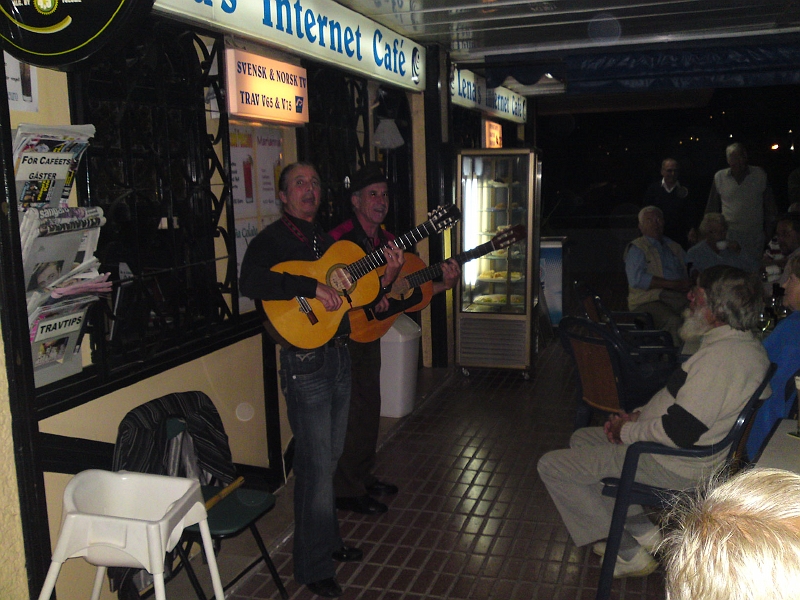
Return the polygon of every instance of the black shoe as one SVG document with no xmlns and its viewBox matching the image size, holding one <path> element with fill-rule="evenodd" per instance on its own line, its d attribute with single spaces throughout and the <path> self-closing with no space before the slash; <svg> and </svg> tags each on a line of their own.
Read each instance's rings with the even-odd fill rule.
<svg viewBox="0 0 800 600">
<path fill-rule="evenodd" d="M 369 515 L 375 515 L 384 513 L 388 511 L 388 507 L 384 504 L 377 501 L 368 495 L 357 497 L 337 497 L 335 502 L 337 509 L 346 510 Z"/>
<path fill-rule="evenodd" d="M 388 495 L 393 495 L 397 494 L 399 490 L 397 486 L 393 484 L 376 480 L 365 488 L 369 494 L 377 496 Z"/>
<path fill-rule="evenodd" d="M 334 577 L 325 579 L 307 584 L 309 590 L 316 595 L 331 598 L 341 596 L 344 592 Z"/>
<path fill-rule="evenodd" d="M 354 547 L 348 547 L 343 545 L 342 547 L 332 553 L 332 558 L 339 562 L 357 562 L 363 560 L 363 552 L 361 549 Z"/>
</svg>

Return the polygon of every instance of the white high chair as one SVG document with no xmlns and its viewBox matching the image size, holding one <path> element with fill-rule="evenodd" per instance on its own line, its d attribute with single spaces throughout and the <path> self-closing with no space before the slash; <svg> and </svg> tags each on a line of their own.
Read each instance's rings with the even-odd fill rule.
<svg viewBox="0 0 800 600">
<path fill-rule="evenodd" d="M 69 558 L 80 557 L 98 567 L 91 599 L 98 600 L 107 567 L 128 567 L 146 570 L 153 575 L 156 600 L 165 600 L 164 571 L 165 554 L 177 545 L 186 526 L 199 524 L 216 600 L 225 600 L 207 521 L 207 515 L 199 483 L 189 479 L 122 471 L 115 472 L 92 469 L 78 473 L 65 487 L 61 530 L 39 600 L 49 600 L 63 563 Z"/>
</svg>

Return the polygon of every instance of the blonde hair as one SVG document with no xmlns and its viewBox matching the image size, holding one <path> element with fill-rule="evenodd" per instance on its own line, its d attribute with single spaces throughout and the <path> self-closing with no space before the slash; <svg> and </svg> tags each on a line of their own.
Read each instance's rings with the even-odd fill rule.
<svg viewBox="0 0 800 600">
<path fill-rule="evenodd" d="M 665 553 L 667 600 L 790 600 L 800 596 L 800 475 L 779 469 L 750 469 L 724 482 L 712 481 L 706 491 L 694 497 L 687 497 L 671 511 L 670 520 L 677 522 L 677 527 L 669 533 L 660 547 Z"/>
</svg>

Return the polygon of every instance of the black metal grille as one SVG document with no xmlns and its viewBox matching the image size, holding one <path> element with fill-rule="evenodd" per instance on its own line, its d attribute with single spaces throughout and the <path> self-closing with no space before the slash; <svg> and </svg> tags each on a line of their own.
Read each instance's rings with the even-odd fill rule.
<svg viewBox="0 0 800 600">
<path fill-rule="evenodd" d="M 79 190 L 79 203 L 102 207 L 107 218 L 95 255 L 102 261 L 101 272 L 110 272 L 115 283 L 112 298 L 95 308 L 91 327 L 92 365 L 73 381 L 53 384 L 42 391 L 45 405 L 94 390 L 95 396 L 99 387 L 120 384 L 122 379 L 149 369 L 160 370 L 231 341 L 231 337 L 253 327 L 253 318 L 239 323 L 235 245 L 224 223 L 232 223 L 227 114 L 209 118 L 206 98 L 214 97 L 224 106 L 222 37 L 203 36 L 181 25 L 153 19 L 146 24 L 131 44 L 95 59 L 70 74 L 69 81 L 74 122 L 95 124 L 96 133 L 84 160 L 83 183 Z"/>
<path fill-rule="evenodd" d="M 302 132 L 299 140 L 299 156 L 315 164 L 325 187 L 323 202 L 317 218 L 326 230 L 337 225 L 350 216 L 350 196 L 344 185 L 345 177 L 350 176 L 368 160 L 369 138 L 367 81 L 361 78 L 346 75 L 340 71 L 308 62 L 303 64 L 307 69 L 309 84 L 309 122 Z"/>
</svg>

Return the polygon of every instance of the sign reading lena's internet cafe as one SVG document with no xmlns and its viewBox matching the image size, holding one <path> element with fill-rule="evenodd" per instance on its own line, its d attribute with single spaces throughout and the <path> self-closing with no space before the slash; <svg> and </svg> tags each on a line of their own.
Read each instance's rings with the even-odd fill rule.
<svg viewBox="0 0 800 600">
<path fill-rule="evenodd" d="M 307 92 L 307 83 L 306 70 L 300 67 L 239 50 L 230 48 L 225 51 L 226 61 L 228 109 L 231 115 L 274 122 L 283 124 L 298 125 L 308 123 Z"/>
<path fill-rule="evenodd" d="M 155 0 L 153 11 L 182 20 L 201 24 L 220 32 L 229 33 L 297 53 L 302 56 L 356 72 L 374 79 L 385 81 L 410 90 L 421 91 L 425 90 L 425 48 L 363 16 L 330 0 Z"/>
<path fill-rule="evenodd" d="M 89 57 L 111 41 L 117 42 L 136 31 L 138 22 L 150 13 L 154 0 L 0 0 L 0 37 L 4 50 L 16 58 L 29 64 L 45 67 L 63 68 Z"/>
<path fill-rule="evenodd" d="M 450 91 L 451 101 L 455 104 L 467 108 L 478 110 L 488 115 L 519 123 L 525 123 L 527 119 L 527 99 L 523 96 L 503 87 L 487 89 L 485 78 L 479 76 L 468 70 L 455 67 L 452 72 Z"/>
</svg>

